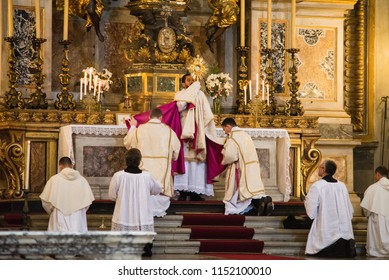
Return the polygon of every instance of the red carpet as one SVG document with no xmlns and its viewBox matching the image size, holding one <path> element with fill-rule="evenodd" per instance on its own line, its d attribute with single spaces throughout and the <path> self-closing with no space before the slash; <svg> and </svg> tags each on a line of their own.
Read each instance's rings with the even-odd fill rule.
<svg viewBox="0 0 389 280">
<path fill-rule="evenodd" d="M 241 215 L 235 215 L 213 214 L 184 214 L 183 217 L 182 226 L 199 225 L 225 226 L 243 226 L 243 225 L 245 221 L 245 216 Z"/>
<path fill-rule="evenodd" d="M 229 226 L 228 227 L 224 226 L 219 226 L 215 227 L 209 226 L 192 226 L 191 229 L 190 239 L 252 239 L 255 233 L 253 228 L 249 228 L 237 226 L 233 227 Z"/>
<path fill-rule="evenodd" d="M 200 248 L 199 253 L 208 252 L 241 252 L 260 253 L 263 251 L 264 243 L 263 241 L 253 240 L 200 240 Z"/>
<path fill-rule="evenodd" d="M 221 253 L 217 254 L 213 253 L 207 253 L 204 255 L 206 255 L 223 258 L 225 259 L 242 260 L 304 260 L 302 259 L 290 257 L 281 256 L 262 254 L 235 254 Z"/>
</svg>

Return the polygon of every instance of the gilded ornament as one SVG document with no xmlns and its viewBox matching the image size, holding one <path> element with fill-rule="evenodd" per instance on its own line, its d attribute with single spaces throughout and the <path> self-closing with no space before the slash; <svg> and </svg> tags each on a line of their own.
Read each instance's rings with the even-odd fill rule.
<svg viewBox="0 0 389 280">
<path fill-rule="evenodd" d="M 72 113 L 62 113 L 60 117 L 62 123 L 72 123 L 73 119 Z"/>
<path fill-rule="evenodd" d="M 113 124 L 115 124 L 115 114 L 109 113 L 110 114 L 105 114 L 103 119 L 103 123 L 108 125 Z"/>
<path fill-rule="evenodd" d="M 195 55 L 197 56 L 190 61 L 189 62 L 187 68 L 189 72 L 193 77 L 194 79 L 199 80 L 203 80 L 207 74 L 208 72 L 208 65 L 206 61 L 199 55 Z"/>
<path fill-rule="evenodd" d="M 22 122 L 29 122 L 30 120 L 30 114 L 27 112 L 20 112 L 18 116 L 19 121 Z"/>
<path fill-rule="evenodd" d="M 87 118 L 85 113 L 76 113 L 75 120 L 75 122 L 79 124 L 83 124 L 87 122 L 86 121 Z"/>
<path fill-rule="evenodd" d="M 167 26 L 168 27 L 164 27 L 161 29 L 160 30 L 158 34 L 158 46 L 161 51 L 165 53 L 169 53 L 173 51 L 175 49 L 176 43 L 176 35 L 173 29 Z"/>
<path fill-rule="evenodd" d="M 47 121 L 50 122 L 58 122 L 58 114 L 55 112 L 51 112 L 47 114 Z"/>
<path fill-rule="evenodd" d="M 43 113 L 37 112 L 35 113 L 33 113 L 32 116 L 32 120 L 35 122 L 44 122 L 44 117 Z"/>
</svg>

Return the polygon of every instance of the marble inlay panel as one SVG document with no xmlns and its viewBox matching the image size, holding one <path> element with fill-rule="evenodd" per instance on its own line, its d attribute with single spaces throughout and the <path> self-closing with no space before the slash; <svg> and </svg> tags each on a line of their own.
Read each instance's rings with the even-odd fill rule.
<svg viewBox="0 0 389 280">
<path fill-rule="evenodd" d="M 42 192 L 46 182 L 46 142 L 31 141 L 31 170 L 30 179 L 31 177 L 30 186 L 31 190 L 37 193 L 41 193 Z"/>
<path fill-rule="evenodd" d="M 272 27 L 272 49 L 275 51 L 272 55 L 272 60 L 274 68 L 273 76 L 275 85 L 275 93 L 284 93 L 285 91 L 286 70 L 285 67 L 285 45 L 286 23 L 285 21 L 278 20 L 273 22 Z M 267 47 L 267 22 L 261 19 L 259 23 L 260 29 L 260 45 L 260 52 Z M 265 71 L 266 67 L 266 56 L 262 53 L 258 56 L 260 57 L 259 66 L 260 71 L 259 76 L 266 77 Z"/>
<path fill-rule="evenodd" d="M 15 49 L 15 54 L 17 62 L 16 65 L 16 70 L 18 71 L 19 75 L 17 82 L 18 85 L 26 86 L 34 83 L 33 77 L 35 65 L 34 59 L 35 60 L 37 56 L 37 52 L 36 48 L 33 44 L 32 40 L 36 34 L 36 27 L 35 12 L 34 8 L 28 7 L 18 7 L 14 9 L 14 36 L 16 40 Z"/>
<path fill-rule="evenodd" d="M 301 63 L 298 68 L 298 78 L 301 84 L 299 93 L 299 97 L 308 99 L 327 100 L 331 100 L 336 101 L 336 72 L 336 28 L 323 28 L 319 29 L 315 28 L 299 28 L 296 40 L 297 47 L 300 51 L 298 56 Z"/>
<path fill-rule="evenodd" d="M 83 146 L 83 172 L 84 176 L 89 177 L 112 177 L 115 172 L 125 169 L 125 156 L 127 151 L 125 147 L 117 147 L 95 146 Z"/>
</svg>

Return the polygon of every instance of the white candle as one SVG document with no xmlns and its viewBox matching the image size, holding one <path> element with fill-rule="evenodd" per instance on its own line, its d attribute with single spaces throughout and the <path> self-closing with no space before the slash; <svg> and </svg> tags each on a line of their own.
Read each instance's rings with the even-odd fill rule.
<svg viewBox="0 0 389 280">
<path fill-rule="evenodd" d="M 69 0 L 64 0 L 64 17 L 63 34 L 63 39 L 64 41 L 68 40 L 68 28 L 69 22 L 68 24 L 69 16 Z"/>
<path fill-rule="evenodd" d="M 267 16 L 267 40 L 267 48 L 271 49 L 272 46 L 271 41 L 272 34 L 271 30 L 272 26 L 272 0 L 268 0 L 267 3 L 268 3 Z"/>
<path fill-rule="evenodd" d="M 92 71 L 93 73 L 92 66 L 89 70 L 89 91 L 91 91 L 92 85 Z"/>
<path fill-rule="evenodd" d="M 40 0 L 35 0 L 35 6 L 36 22 L 36 38 L 40 38 L 41 30 L 41 25 L 40 8 Z"/>
<path fill-rule="evenodd" d="M 240 46 L 243 47 L 245 46 L 245 0 L 240 0 Z"/>
<path fill-rule="evenodd" d="M 97 91 L 97 82 L 98 76 L 96 75 L 94 75 L 94 81 L 93 85 L 94 91 L 93 95 L 95 96 Z"/>
<path fill-rule="evenodd" d="M 264 98 L 265 90 L 265 83 L 263 79 L 261 83 L 262 87 L 262 100 L 266 99 Z"/>
<path fill-rule="evenodd" d="M 13 2 L 12 0 L 8 0 L 8 35 L 9 37 L 13 37 L 14 33 L 13 20 Z"/>
<path fill-rule="evenodd" d="M 32 141 L 28 140 L 26 155 L 26 162 L 25 179 L 25 189 L 28 190 L 29 188 L 29 184 L 30 166 L 30 160 L 31 146 L 31 142 Z"/>
<path fill-rule="evenodd" d="M 259 92 L 259 75 L 257 72 L 256 77 L 256 96 L 258 96 Z"/>
<path fill-rule="evenodd" d="M 98 93 L 100 94 L 102 91 L 102 84 L 100 79 L 98 82 Z"/>
<path fill-rule="evenodd" d="M 250 79 L 249 84 L 249 95 L 251 101 L 252 99 L 252 83 Z"/>
<path fill-rule="evenodd" d="M 83 78 L 81 78 L 80 81 L 80 102 L 82 100 L 83 94 Z"/>
<path fill-rule="evenodd" d="M 267 101 L 267 105 L 271 105 L 270 104 L 269 100 L 270 102 L 269 97 L 269 84 L 266 85 L 267 97 L 266 95 Z"/>
<path fill-rule="evenodd" d="M 291 29 L 291 46 L 292 48 L 296 48 L 296 0 L 292 0 L 292 12 Z"/>
<path fill-rule="evenodd" d="M 244 88 L 244 103 L 246 106 L 247 102 L 246 100 L 247 96 L 247 85 L 245 85 Z"/>
</svg>

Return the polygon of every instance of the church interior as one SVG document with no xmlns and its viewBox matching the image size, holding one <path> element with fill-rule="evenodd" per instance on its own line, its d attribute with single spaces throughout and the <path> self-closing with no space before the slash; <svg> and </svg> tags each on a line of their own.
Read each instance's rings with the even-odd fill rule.
<svg viewBox="0 0 389 280">
<path fill-rule="evenodd" d="M 221 226 L 240 227 L 229 236 L 249 253 L 258 252 L 276 256 L 303 258 L 308 229 L 287 229 L 283 227 L 286 217 L 296 217 L 302 224 L 306 223 L 303 202 L 310 185 L 318 179 L 317 169 L 322 160 L 331 159 L 339 166 L 335 177 L 346 184 L 354 210 L 353 224 L 359 258 L 364 258 L 367 222 L 360 207 L 364 192 L 374 181 L 374 171 L 377 166 L 388 166 L 387 89 L 389 83 L 386 66 L 389 59 L 389 1 L 381 0 L 82 0 L 2 0 L 0 7 L 0 105 L 0 240 L 21 240 L 26 231 L 37 240 L 45 239 L 44 231 L 47 227 L 48 217 L 42 208 L 39 196 L 49 178 L 57 173 L 58 159 L 62 156 L 71 156 L 75 162 L 75 168 L 89 181 L 96 199 L 89 210 L 88 225 L 94 236 L 83 236 L 85 247 L 112 242 L 119 247 L 124 237 L 107 239 L 114 202 L 108 200 L 108 185 L 113 174 L 125 167 L 123 139 L 128 130 L 125 121 L 131 116 L 170 102 L 181 88 L 181 76 L 188 72 L 199 81 L 212 109 L 218 135 L 223 136 L 221 123 L 225 117 L 233 117 L 251 136 L 256 146 L 265 188 L 274 201 L 274 211 L 257 217 L 236 217 L 223 223 L 223 176 L 215 185 L 215 196 L 201 201 L 172 201 L 167 216 L 155 218 L 154 259 L 218 259 L 224 245 L 205 240 L 207 229 L 214 221 L 195 229 L 200 215 L 216 215 Z M 30 255 L 32 259 L 52 255 L 61 238 L 64 244 L 61 256 L 73 255 L 64 247 L 72 245 L 81 251 L 88 251 L 81 244 L 75 245 L 71 237 L 55 236 L 45 242 L 44 253 Z M 207 83 L 212 75 L 228 75 L 231 87 L 223 90 L 220 98 Z M 129 258 L 139 258 L 140 243 L 149 241 L 154 235 L 127 236 L 133 246 L 131 251 L 119 252 Z M 108 256 L 99 251 L 95 256 L 108 259 L 121 256 L 115 253 Z M 16 253 L 8 253 L 0 258 L 17 258 Z M 220 229 L 214 235 L 224 235 Z"/>
</svg>

